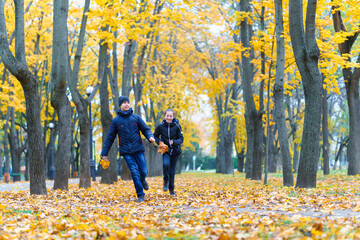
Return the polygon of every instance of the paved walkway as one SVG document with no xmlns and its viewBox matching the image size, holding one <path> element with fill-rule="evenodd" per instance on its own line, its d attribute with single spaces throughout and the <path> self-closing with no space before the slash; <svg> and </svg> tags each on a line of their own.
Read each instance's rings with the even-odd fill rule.
<svg viewBox="0 0 360 240">
<path fill-rule="evenodd" d="M 239 213 L 244 213 L 248 212 L 257 214 L 261 216 L 267 216 L 273 214 L 279 214 L 290 217 L 296 215 L 304 217 L 321 218 L 326 218 L 335 219 L 340 217 L 345 218 L 355 218 L 360 220 L 360 212 L 354 211 L 351 209 L 345 209 L 339 210 L 335 209 L 331 211 L 323 211 L 320 209 L 309 208 L 303 207 L 299 210 L 295 212 L 279 210 L 273 210 L 267 206 L 255 207 L 247 205 L 240 208 L 237 206 L 228 206 L 235 209 Z M 29 190 L 30 185 L 29 181 L 22 181 L 18 182 L 10 182 L 8 183 L 0 182 L 0 192 L 7 191 L 12 191 Z M 193 212 L 194 211 L 202 211 L 210 207 L 205 207 L 195 208 L 187 206 L 178 206 L 185 211 Z M 46 180 L 46 185 L 48 189 L 53 187 L 54 180 Z M 72 183 L 79 184 L 79 178 L 70 178 L 68 183 Z M 161 205 L 151 207 L 155 208 L 165 208 Z M 97 177 L 97 181 L 99 181 L 101 177 Z"/>
<path fill-rule="evenodd" d="M 28 181 L 21 181 L 19 182 L 11 182 L 7 183 L 3 182 L 0 183 L 0 192 L 7 191 L 16 191 L 25 190 L 29 190 L 30 186 L 30 182 Z M 52 180 L 46 180 L 46 187 L 48 188 L 52 188 L 53 186 L 54 181 Z M 69 181 L 69 183 L 79 183 L 79 178 L 70 178 Z"/>
</svg>

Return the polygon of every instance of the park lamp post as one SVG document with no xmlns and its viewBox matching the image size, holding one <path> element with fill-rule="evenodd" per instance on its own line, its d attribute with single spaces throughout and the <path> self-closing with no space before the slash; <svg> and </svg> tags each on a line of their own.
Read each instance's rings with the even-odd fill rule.
<svg viewBox="0 0 360 240">
<path fill-rule="evenodd" d="M 51 131 L 50 136 L 50 155 L 48 171 L 48 177 L 50 180 L 54 180 L 55 173 L 54 160 L 54 152 L 53 133 L 54 125 L 51 121 L 48 126 L 49 127 Z"/>
<path fill-rule="evenodd" d="M 90 129 L 90 170 L 91 176 L 93 181 L 96 181 L 96 174 L 95 165 L 95 161 L 93 158 L 93 152 L 92 148 L 93 138 L 93 130 L 91 118 L 91 100 L 89 103 L 89 111 Z M 92 93 L 94 88 L 92 86 L 88 86 L 86 89 L 86 93 L 89 98 Z"/>
</svg>

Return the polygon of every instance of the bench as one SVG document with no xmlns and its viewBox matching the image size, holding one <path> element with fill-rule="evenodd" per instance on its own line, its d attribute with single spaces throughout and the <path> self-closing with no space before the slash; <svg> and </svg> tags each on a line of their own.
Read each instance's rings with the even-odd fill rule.
<svg viewBox="0 0 360 240">
<path fill-rule="evenodd" d="M 12 173 L 11 172 L 10 177 L 13 177 L 13 181 L 15 182 L 15 176 L 20 176 L 20 181 L 21 179 L 21 174 L 19 173 Z"/>
</svg>

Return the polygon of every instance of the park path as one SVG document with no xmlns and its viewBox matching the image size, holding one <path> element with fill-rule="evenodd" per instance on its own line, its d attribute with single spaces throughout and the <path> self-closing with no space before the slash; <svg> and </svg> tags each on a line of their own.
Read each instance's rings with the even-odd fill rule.
<svg viewBox="0 0 360 240">
<path fill-rule="evenodd" d="M 21 181 L 19 182 L 12 182 L 6 183 L 2 182 L 0 185 L 0 192 L 7 191 L 16 191 L 25 190 L 29 190 L 30 186 L 30 182 L 28 181 Z M 46 187 L 48 188 L 52 188 L 53 186 L 54 181 L 52 180 L 46 180 Z M 71 178 L 70 180 L 69 178 L 69 183 L 79 183 L 79 179 L 77 178 Z"/>
<path fill-rule="evenodd" d="M 343 209 L 328 211 L 323 211 L 319 209 L 303 207 L 297 211 L 293 212 L 288 211 L 280 209 L 275 210 L 268 206 L 255 206 L 247 205 L 239 207 L 240 206 L 227 206 L 236 209 L 234 210 L 240 214 L 247 213 L 252 213 L 261 216 L 270 216 L 274 214 L 278 214 L 283 215 L 289 217 L 296 216 L 316 218 L 327 218 L 331 219 L 344 218 L 354 218 L 360 220 L 360 212 L 349 209 Z M 12 191 L 29 190 L 30 186 L 29 181 L 22 181 L 18 182 L 0 183 L 0 192 L 8 191 Z M 181 205 L 177 207 L 180 208 L 185 212 L 187 212 L 190 214 L 195 211 L 205 211 L 210 208 L 214 209 L 218 207 L 202 206 L 204 207 L 193 207 L 185 205 Z M 46 186 L 48 190 L 52 189 L 54 181 L 52 180 L 46 180 Z M 77 178 L 69 178 L 69 184 L 79 184 L 79 179 Z M 160 204 L 156 206 L 147 206 L 151 208 L 158 209 L 166 208 L 167 207 Z M 96 180 L 99 181 L 100 177 Z"/>
</svg>

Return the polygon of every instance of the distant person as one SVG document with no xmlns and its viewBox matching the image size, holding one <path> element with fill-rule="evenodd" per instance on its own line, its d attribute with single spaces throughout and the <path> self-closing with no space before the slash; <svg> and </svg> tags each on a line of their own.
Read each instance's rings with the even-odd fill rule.
<svg viewBox="0 0 360 240">
<path fill-rule="evenodd" d="M 181 127 L 178 120 L 175 117 L 175 112 L 171 109 L 167 109 L 164 114 L 164 119 L 156 128 L 154 134 L 155 140 L 159 145 L 161 141 L 168 146 L 168 151 L 163 154 L 163 181 L 164 179 L 163 187 L 163 191 L 169 191 L 171 196 L 176 196 L 175 191 L 175 187 L 174 183 L 175 179 L 175 169 L 177 161 L 181 153 L 181 145 L 183 142 L 183 136 Z"/>
<path fill-rule="evenodd" d="M 146 162 L 144 154 L 145 149 L 140 134 L 140 130 L 146 138 L 151 142 L 155 142 L 153 134 L 141 117 L 135 114 L 130 106 L 129 98 L 125 96 L 120 96 L 118 100 L 120 109 L 117 112 L 118 115 L 112 120 L 101 154 L 103 160 L 108 161 L 107 156 L 117 134 L 118 135 L 120 156 L 122 155 L 131 173 L 137 196 L 138 197 L 137 202 L 143 202 L 145 194 L 144 195 L 143 189 L 148 190 L 149 188 L 148 184 L 145 179 L 148 173 Z"/>
</svg>

